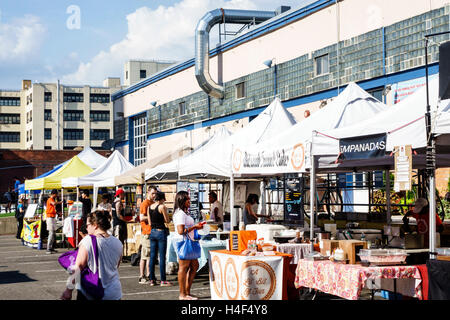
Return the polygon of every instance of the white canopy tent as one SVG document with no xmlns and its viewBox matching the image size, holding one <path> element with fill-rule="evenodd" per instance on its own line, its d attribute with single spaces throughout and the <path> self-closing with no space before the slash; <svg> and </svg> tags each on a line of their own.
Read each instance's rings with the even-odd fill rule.
<svg viewBox="0 0 450 320">
<path fill-rule="evenodd" d="M 348 171 L 349 168 L 359 168 L 363 170 L 374 168 L 386 167 L 393 168 L 395 158 L 389 155 L 379 158 L 355 160 L 345 160 L 335 161 L 340 152 L 339 147 L 339 139 L 386 133 L 386 152 L 392 151 L 395 146 L 406 145 L 411 145 L 413 149 L 420 151 L 413 158 L 413 166 L 417 168 L 424 167 L 426 161 L 424 152 L 427 142 L 425 119 L 426 107 L 426 87 L 422 87 L 409 97 L 394 105 L 379 114 L 350 126 L 328 130 L 316 130 L 313 135 L 312 154 L 316 156 L 319 170 L 331 169 Z M 429 85 L 429 92 L 433 132 L 442 134 L 450 132 L 449 104 L 450 100 L 438 102 L 438 92 L 439 78 L 434 78 Z M 436 158 L 437 166 L 450 166 L 450 159 L 449 154 L 438 154 Z"/>
<path fill-rule="evenodd" d="M 246 126 L 236 132 L 227 139 L 208 148 L 203 149 L 202 151 L 192 155 L 193 157 L 181 159 L 180 166 L 179 176 L 188 178 L 193 177 L 227 178 L 230 176 L 232 164 L 232 153 L 233 145 L 245 146 L 260 143 L 292 127 L 296 122 L 291 113 L 285 109 L 279 98 L 275 98 L 271 104 Z"/>
<path fill-rule="evenodd" d="M 71 187 L 83 187 L 92 186 L 96 183 L 108 180 L 114 181 L 114 176 L 118 175 L 127 171 L 135 167 L 124 158 L 118 150 L 115 150 L 112 154 L 104 163 L 91 173 L 84 176 L 78 177 L 73 177 L 67 178 L 62 180 L 62 187 L 66 188 Z M 111 186 L 111 184 L 107 184 L 106 186 Z"/>
<path fill-rule="evenodd" d="M 222 144 L 232 134 L 225 126 L 221 126 L 211 137 L 204 142 L 191 153 L 182 157 L 180 157 L 171 161 L 157 166 L 153 168 L 147 168 L 145 171 L 145 180 L 177 180 L 179 175 L 182 162 L 184 166 L 184 164 L 189 163 L 194 159 L 196 154 L 206 152 L 204 151 L 209 149 Z"/>
<path fill-rule="evenodd" d="M 179 176 L 185 178 L 193 178 L 226 179 L 230 179 L 230 185 L 229 192 L 224 192 L 229 198 L 229 208 L 231 215 L 231 225 L 233 226 L 237 223 L 236 214 L 234 207 L 234 178 L 231 174 L 232 158 L 233 145 L 247 145 L 256 144 L 271 138 L 273 136 L 291 127 L 296 123 L 295 119 L 292 115 L 282 104 L 279 98 L 275 98 L 271 104 L 246 126 L 236 132 L 228 138 L 220 142 L 202 150 L 194 154 L 190 157 L 180 159 Z"/>
<path fill-rule="evenodd" d="M 351 81 L 342 92 L 323 108 L 315 112 L 311 116 L 265 141 L 252 145 L 242 146 L 237 144 L 233 151 L 233 164 L 231 178 L 234 174 L 247 176 L 256 175 L 273 175 L 285 173 L 305 172 L 310 166 L 309 157 L 312 140 L 312 134 L 314 130 L 321 130 L 345 127 L 371 117 L 387 109 L 387 107 L 357 85 Z M 315 170 L 311 170 L 311 191 L 315 189 Z M 314 232 L 314 223 L 310 223 L 310 233 L 312 238 Z M 315 192 L 312 191 L 310 202 L 315 203 Z M 310 217 L 314 217 L 313 211 Z M 311 205 L 312 211 L 315 206 Z"/>
<path fill-rule="evenodd" d="M 140 165 L 118 176 L 114 177 L 114 181 L 115 185 L 145 184 L 145 178 L 145 173 L 146 169 L 151 170 L 159 165 L 163 165 L 183 156 L 188 155 L 191 149 L 186 146 L 182 146 L 174 150 L 173 150 L 151 159 Z"/>
<path fill-rule="evenodd" d="M 78 158 L 94 170 L 100 166 L 105 162 L 107 158 L 94 151 L 91 147 L 87 146 L 85 146 L 83 150 L 78 155 L 77 153 Z M 61 164 L 59 165 L 63 165 L 67 163 L 70 159 Z"/>
<path fill-rule="evenodd" d="M 305 160 L 309 154 L 313 130 L 323 130 L 339 128 L 344 128 L 372 117 L 387 109 L 386 105 L 380 102 L 357 85 L 351 81 L 341 93 L 325 106 L 312 114 L 311 116 L 265 141 L 252 145 L 243 146 L 236 143 L 233 152 L 233 173 L 243 175 L 273 175 L 283 173 L 305 172 L 305 169 L 309 167 Z"/>
</svg>

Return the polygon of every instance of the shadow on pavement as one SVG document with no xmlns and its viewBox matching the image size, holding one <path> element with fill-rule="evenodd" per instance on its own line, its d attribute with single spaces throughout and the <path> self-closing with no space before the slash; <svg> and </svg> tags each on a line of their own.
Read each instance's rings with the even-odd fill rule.
<svg viewBox="0 0 450 320">
<path fill-rule="evenodd" d="M 21 273 L 18 271 L 3 271 L 5 272 L 0 272 L 0 285 L 3 284 L 7 284 L 24 282 L 28 282 L 37 281 L 37 280 L 29 278 L 26 274 Z"/>
</svg>

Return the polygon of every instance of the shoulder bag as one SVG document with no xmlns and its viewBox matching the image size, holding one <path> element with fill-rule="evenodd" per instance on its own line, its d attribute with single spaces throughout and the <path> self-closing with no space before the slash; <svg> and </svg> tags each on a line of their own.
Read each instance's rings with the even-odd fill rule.
<svg viewBox="0 0 450 320">
<path fill-rule="evenodd" d="M 190 238 L 189 233 L 186 233 L 186 236 L 184 240 L 177 242 L 176 243 L 177 251 L 179 259 L 184 260 L 192 260 L 200 258 L 201 254 L 201 247 L 199 241 L 194 240 Z"/>
<path fill-rule="evenodd" d="M 87 266 L 81 271 L 80 278 L 81 285 L 87 294 L 95 300 L 101 300 L 104 295 L 104 291 L 99 274 L 98 254 L 97 247 L 97 241 L 96 236 L 90 235 L 92 242 L 95 260 L 96 268 L 97 269 L 95 273 L 90 270 L 88 266 Z M 76 259 L 78 252 L 78 248 L 74 249 L 76 250 L 69 251 L 62 254 L 58 259 L 58 261 L 63 268 L 67 269 L 75 264 Z"/>
</svg>

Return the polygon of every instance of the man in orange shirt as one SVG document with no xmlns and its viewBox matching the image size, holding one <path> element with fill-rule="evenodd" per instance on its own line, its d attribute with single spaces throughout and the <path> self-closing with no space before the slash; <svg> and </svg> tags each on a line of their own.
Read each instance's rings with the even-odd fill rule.
<svg viewBox="0 0 450 320">
<path fill-rule="evenodd" d="M 59 192 L 55 189 L 51 190 L 51 195 L 47 201 L 46 206 L 46 222 L 48 234 L 47 249 L 46 253 L 51 254 L 57 252 L 54 248 L 56 229 L 56 214 L 57 216 L 56 205 L 62 202 L 57 202 L 56 199 Z"/>
<path fill-rule="evenodd" d="M 141 251 L 140 268 L 140 272 L 139 283 L 144 284 L 149 283 L 149 269 L 150 247 L 150 240 L 151 226 L 149 223 L 148 209 L 152 203 L 153 205 L 156 195 L 158 189 L 154 186 L 149 186 L 147 190 L 147 196 L 145 200 L 141 203 L 140 208 L 141 237 Z M 144 277 L 144 269 L 146 274 Z"/>
</svg>

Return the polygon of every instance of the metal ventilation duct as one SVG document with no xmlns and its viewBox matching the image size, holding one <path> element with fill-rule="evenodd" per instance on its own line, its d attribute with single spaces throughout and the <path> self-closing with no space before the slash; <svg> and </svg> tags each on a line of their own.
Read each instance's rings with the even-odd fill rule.
<svg viewBox="0 0 450 320">
<path fill-rule="evenodd" d="M 196 28 L 195 35 L 196 46 L 195 49 L 195 75 L 199 85 L 207 94 L 213 97 L 221 99 L 224 97 L 224 87 L 214 82 L 211 77 L 209 71 L 209 32 L 214 25 L 221 23 L 246 24 L 253 22 L 257 24 L 265 21 L 277 15 L 277 12 L 265 11 L 240 10 L 222 9 L 216 9 L 207 13 L 206 13 L 198 23 Z"/>
</svg>

